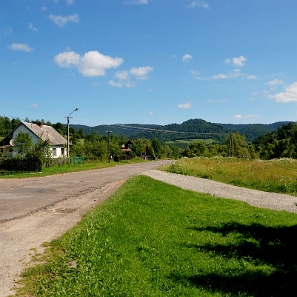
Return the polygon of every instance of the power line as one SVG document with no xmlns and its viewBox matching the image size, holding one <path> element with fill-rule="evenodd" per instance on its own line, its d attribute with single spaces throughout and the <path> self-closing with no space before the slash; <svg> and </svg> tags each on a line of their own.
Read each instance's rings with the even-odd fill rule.
<svg viewBox="0 0 297 297">
<path fill-rule="evenodd" d="M 148 131 L 155 132 L 173 133 L 176 134 L 187 134 L 204 135 L 226 135 L 229 133 L 209 132 L 187 132 L 170 130 L 156 129 L 152 128 L 140 127 L 132 126 L 121 124 L 110 124 L 110 126 L 113 126 L 130 129 L 136 129 Z"/>
</svg>

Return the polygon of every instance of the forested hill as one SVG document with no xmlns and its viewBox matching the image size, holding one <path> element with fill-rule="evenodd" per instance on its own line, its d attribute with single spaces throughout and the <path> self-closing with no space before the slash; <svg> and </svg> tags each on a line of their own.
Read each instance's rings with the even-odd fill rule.
<svg viewBox="0 0 297 297">
<path fill-rule="evenodd" d="M 277 122 L 270 124 L 219 124 L 226 128 L 230 131 L 233 132 L 237 132 L 242 135 L 245 135 L 246 137 L 247 142 L 251 142 L 255 139 L 262 135 L 273 132 L 284 125 L 288 124 L 290 122 L 286 121 L 281 121 L 283 122 Z"/>
<path fill-rule="evenodd" d="M 141 138 L 146 138 L 150 139 L 157 138 L 161 141 L 166 141 L 182 139 L 194 139 L 201 138 L 199 139 L 211 138 L 218 142 L 223 142 L 227 138 L 228 134 L 235 132 L 245 135 L 247 142 L 251 142 L 258 137 L 276 130 L 283 125 L 290 122 L 278 122 L 271 124 L 222 124 L 207 122 L 201 119 L 190 119 L 180 124 L 156 125 L 131 124 L 101 125 L 92 127 L 81 125 L 70 125 L 74 128 L 78 130 L 82 128 L 86 134 L 96 132 L 101 135 L 106 134 L 106 131 L 111 131 L 116 135 L 123 135 L 132 139 Z M 174 131 L 181 132 L 179 133 L 174 133 Z"/>
<path fill-rule="evenodd" d="M 101 125 L 93 127 L 82 125 L 77 125 L 71 124 L 71 129 L 84 130 L 85 134 L 96 132 L 100 135 L 106 135 L 106 131 L 112 131 L 114 135 L 125 136 L 133 139 L 142 138 L 152 139 L 157 138 L 162 142 L 174 140 L 205 139 L 211 139 L 216 142 L 223 143 L 230 133 L 238 132 L 240 134 L 245 136 L 248 143 L 250 143 L 255 139 L 262 135 L 273 132 L 284 125 L 288 124 L 290 122 L 278 122 L 271 124 L 223 124 L 213 123 L 200 119 L 191 119 L 179 124 L 174 123 L 166 125 L 140 124 L 127 124 Z M 20 123 L 20 119 L 11 119 L 0 116 L 0 140 L 5 136 Z M 57 129 L 63 131 L 65 128 L 65 124 L 58 123 L 52 125 Z M 48 121 L 43 123 L 51 125 Z"/>
</svg>

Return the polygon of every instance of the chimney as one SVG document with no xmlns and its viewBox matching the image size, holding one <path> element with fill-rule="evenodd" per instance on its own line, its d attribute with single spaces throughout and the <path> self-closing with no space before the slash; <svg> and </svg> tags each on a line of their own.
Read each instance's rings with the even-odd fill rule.
<svg viewBox="0 0 297 297">
<path fill-rule="evenodd" d="M 36 123 L 41 129 L 43 125 L 42 126 L 42 122 L 38 122 Z"/>
</svg>

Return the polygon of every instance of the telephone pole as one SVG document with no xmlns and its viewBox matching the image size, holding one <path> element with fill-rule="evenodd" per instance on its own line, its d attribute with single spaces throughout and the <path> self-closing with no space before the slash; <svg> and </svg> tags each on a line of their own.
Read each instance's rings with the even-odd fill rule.
<svg viewBox="0 0 297 297">
<path fill-rule="evenodd" d="M 229 146 L 229 157 L 233 157 L 234 152 L 234 148 L 233 135 L 234 134 L 230 133 Z"/>
<path fill-rule="evenodd" d="M 70 122 L 70 118 L 73 118 L 69 116 L 71 115 L 71 114 L 78 110 L 78 108 L 77 108 L 71 112 L 66 118 L 67 118 L 67 156 L 69 159 L 69 149 L 70 151 L 69 143 L 69 139 L 70 135 L 69 137 Z"/>
<path fill-rule="evenodd" d="M 111 135 L 112 131 L 106 131 L 106 132 L 108 135 L 108 163 L 110 163 L 111 156 L 110 147 L 110 133 Z"/>
</svg>

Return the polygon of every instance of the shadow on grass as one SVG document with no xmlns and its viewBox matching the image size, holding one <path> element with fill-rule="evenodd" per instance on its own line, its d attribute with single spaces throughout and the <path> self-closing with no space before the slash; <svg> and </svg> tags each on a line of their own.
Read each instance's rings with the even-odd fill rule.
<svg viewBox="0 0 297 297">
<path fill-rule="evenodd" d="M 240 237 L 235 244 L 222 245 L 218 244 L 192 245 L 186 245 L 186 247 L 193 248 L 197 248 L 201 252 L 223 256 L 226 260 L 230 259 L 243 260 L 253 264 L 256 269 L 250 270 L 245 269 L 234 272 L 234 275 L 228 271 L 219 274 L 213 273 L 196 275 L 189 277 L 178 275 L 171 276 L 177 281 L 187 281 L 198 288 L 206 290 L 210 292 L 219 292 L 225 296 L 297 296 L 297 226 L 272 228 L 263 226 L 258 224 L 246 225 L 235 223 L 229 223 L 219 227 L 191 228 L 197 231 L 208 231 L 225 236 L 236 234 Z M 273 268 L 273 273 L 267 274 L 256 267 L 259 265 L 268 265 Z"/>
</svg>

